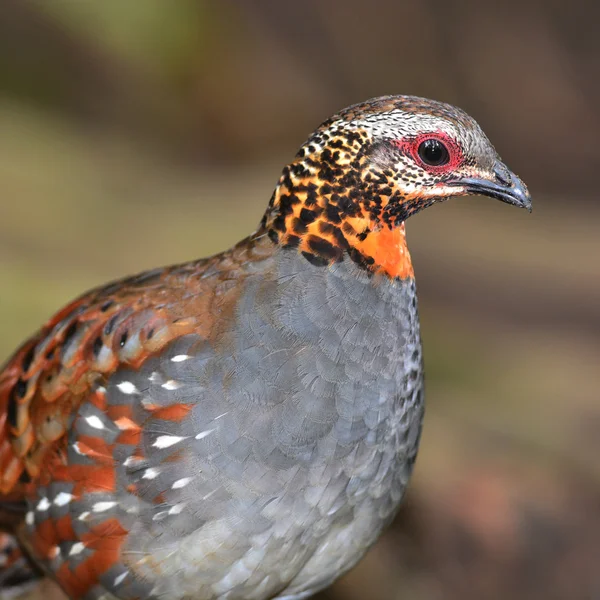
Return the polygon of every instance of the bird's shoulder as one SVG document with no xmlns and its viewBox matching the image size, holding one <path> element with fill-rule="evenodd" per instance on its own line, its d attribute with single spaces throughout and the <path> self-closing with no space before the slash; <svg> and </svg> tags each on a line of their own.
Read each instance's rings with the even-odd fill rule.
<svg viewBox="0 0 600 600">
<path fill-rule="evenodd" d="M 72 415 L 84 399 L 94 395 L 94 390 L 121 368 L 138 369 L 150 358 L 159 354 L 171 342 L 191 333 L 206 340 L 216 336 L 232 315 L 249 274 L 268 270 L 269 260 L 273 253 L 273 245 L 267 240 L 248 238 L 227 251 L 202 260 L 151 270 L 98 287 L 84 294 L 56 313 L 12 355 L 0 371 L 0 493 L 4 498 L 24 496 L 28 483 L 39 475 L 54 444 L 65 435 Z"/>
</svg>

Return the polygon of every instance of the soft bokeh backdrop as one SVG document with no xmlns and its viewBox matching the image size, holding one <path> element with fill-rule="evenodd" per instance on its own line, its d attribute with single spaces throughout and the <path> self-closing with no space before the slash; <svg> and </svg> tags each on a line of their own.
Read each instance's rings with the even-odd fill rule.
<svg viewBox="0 0 600 600">
<path fill-rule="evenodd" d="M 426 424 L 411 490 L 395 524 L 361 564 L 321 598 L 348 600 L 592 599 L 600 596 L 600 266 L 600 209 L 597 178 L 600 171 L 600 68 L 599 3 L 582 0 L 506 0 L 502 3 L 395 0 L 258 0 L 207 2 L 188 0 L 2 0 L 0 7 L 0 361 L 57 308 L 84 289 L 122 275 L 223 250 L 256 226 L 282 167 L 315 125 L 343 106 L 381 94 L 409 92 L 458 104 L 477 118 L 509 166 L 524 178 L 534 195 L 533 215 L 485 198 L 461 199 L 429 210 L 408 222 L 409 240 L 418 280 L 428 379 Z"/>
</svg>

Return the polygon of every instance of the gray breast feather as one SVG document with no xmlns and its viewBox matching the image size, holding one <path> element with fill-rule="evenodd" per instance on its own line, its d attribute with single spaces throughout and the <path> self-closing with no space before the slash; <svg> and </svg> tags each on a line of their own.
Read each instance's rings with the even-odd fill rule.
<svg viewBox="0 0 600 600">
<path fill-rule="evenodd" d="M 136 547 L 129 545 L 123 554 L 139 578 L 156 578 L 154 565 L 159 564 L 162 575 L 152 595 L 168 591 L 174 598 L 267 597 L 287 588 L 291 597 L 321 587 L 357 561 L 393 514 L 405 488 L 416 454 L 422 416 L 422 366 L 414 283 L 374 280 L 347 262 L 326 268 L 310 267 L 294 253 L 283 252 L 277 260 L 277 285 L 257 274 L 248 278 L 232 324 L 213 345 L 192 334 L 176 340 L 162 356 L 149 359 L 139 371 L 118 371 L 107 385 L 109 403 L 133 402 L 136 418 L 145 423 L 142 437 L 143 461 L 127 461 L 127 449 L 119 451 L 123 461 L 118 467 L 119 503 L 136 515 L 128 521 L 135 533 Z M 187 418 L 179 422 L 153 418 L 144 406 L 181 404 L 192 405 Z M 133 499 L 125 488 L 135 482 L 139 494 Z M 198 572 L 203 573 L 205 585 L 198 590 Z M 130 382 L 138 392 L 131 394 L 123 382 Z"/>
</svg>

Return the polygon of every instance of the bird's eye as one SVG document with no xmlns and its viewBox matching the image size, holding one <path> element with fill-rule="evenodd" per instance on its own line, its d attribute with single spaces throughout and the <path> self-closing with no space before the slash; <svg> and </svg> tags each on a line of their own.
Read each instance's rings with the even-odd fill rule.
<svg viewBox="0 0 600 600">
<path fill-rule="evenodd" d="M 429 138 L 420 143 L 417 151 L 420 158 L 426 165 L 437 167 L 438 166 L 442 166 L 448 163 L 450 159 L 449 153 L 447 148 L 440 140 L 433 138 Z"/>
</svg>

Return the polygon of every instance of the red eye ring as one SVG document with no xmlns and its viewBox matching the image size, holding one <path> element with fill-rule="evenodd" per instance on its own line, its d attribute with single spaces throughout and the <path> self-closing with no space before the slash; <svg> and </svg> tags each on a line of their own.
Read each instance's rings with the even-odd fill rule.
<svg viewBox="0 0 600 600">
<path fill-rule="evenodd" d="M 449 172 L 457 168 L 463 161 L 463 154 L 460 145 L 451 137 L 447 133 L 440 131 L 424 133 L 409 137 L 396 141 L 396 145 L 406 154 L 412 157 L 415 162 L 421 167 L 427 171 L 433 173 L 442 173 Z M 427 148 L 434 149 L 438 160 L 427 161 L 427 156 L 423 156 Z M 430 152 L 430 157 L 435 157 Z"/>
</svg>

